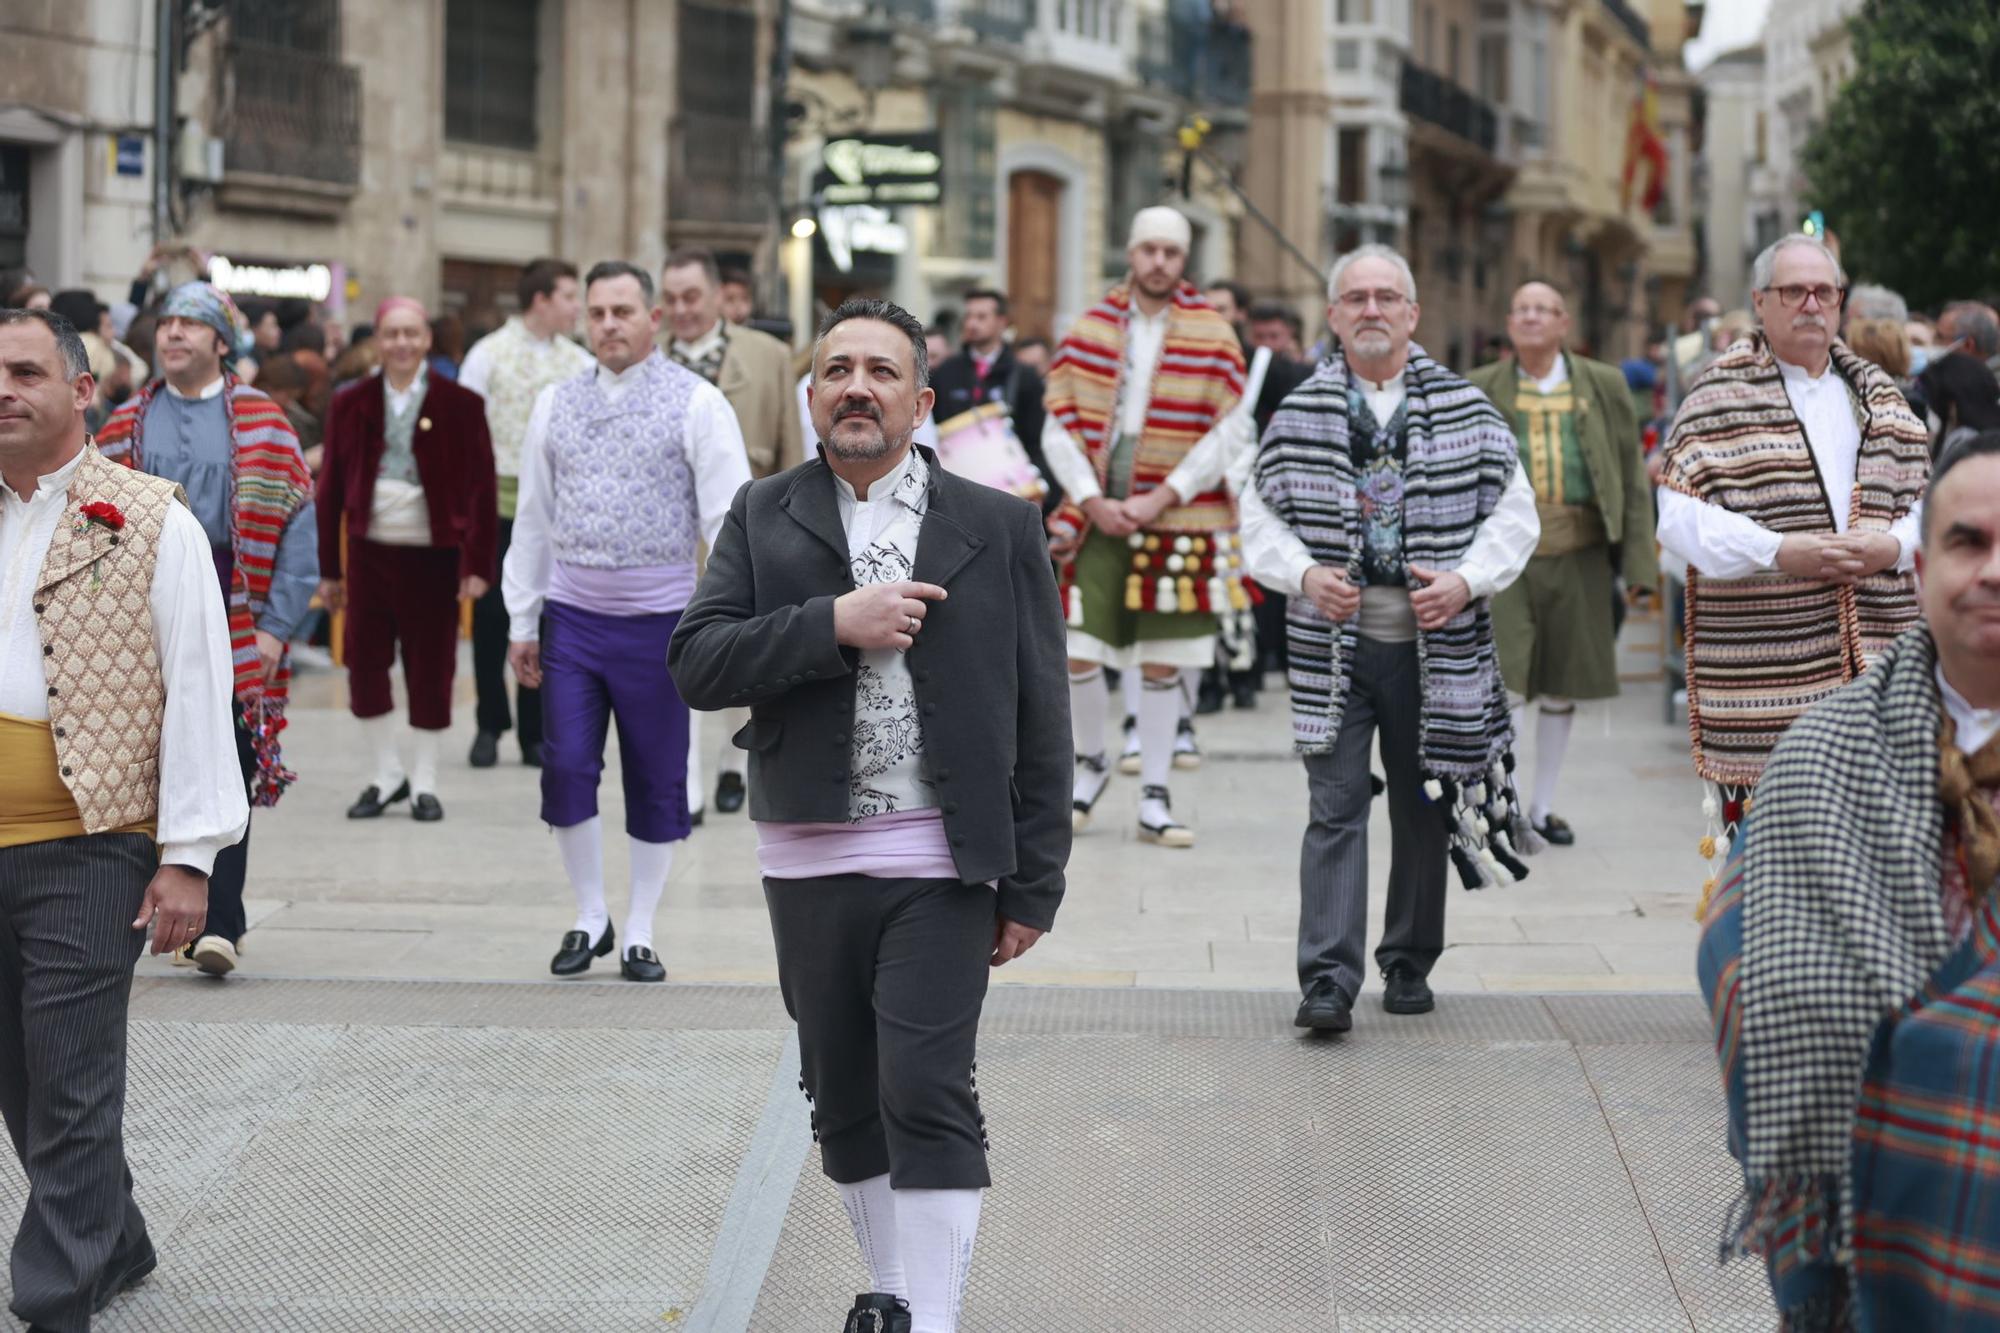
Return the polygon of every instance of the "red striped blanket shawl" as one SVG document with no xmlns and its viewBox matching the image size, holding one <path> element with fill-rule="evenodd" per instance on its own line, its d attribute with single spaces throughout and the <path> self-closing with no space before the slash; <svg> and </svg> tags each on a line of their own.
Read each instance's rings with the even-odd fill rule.
<svg viewBox="0 0 2000 1333">
<path fill-rule="evenodd" d="M 1914 576 L 1891 569 L 1845 588 L 1776 572 L 1735 579 L 1708 578 L 1690 569 L 1686 587 L 1686 648 L 1688 703 L 1695 764 L 1702 778 L 1736 788 L 1755 784 L 1779 738 L 1805 710 L 1856 677 L 1918 619 Z M 1696 383 L 1677 415 L 1664 453 L 1662 485 L 1742 514 L 1779 534 L 1835 532 L 1833 504 L 1845 504 L 1851 533 L 1886 532 L 1919 501 L 1930 464 L 1927 433 L 1887 374 L 1835 341 L 1831 364 L 1847 385 L 1861 434 L 1855 490 L 1850 496 L 1828 497 L 1775 358 L 1761 333 L 1731 346 Z"/>
<path fill-rule="evenodd" d="M 1245 385 L 1245 360 L 1234 329 L 1192 284 L 1183 282 L 1174 293 L 1158 366 L 1154 372 L 1145 428 L 1133 454 L 1132 495 L 1160 486 L 1189 452 L 1240 401 Z M 1131 306 L 1130 289 L 1120 285 L 1086 313 L 1064 339 L 1049 371 L 1044 406 L 1082 446 L 1101 484 L 1106 480 L 1114 432 L 1112 428 L 1125 366 L 1125 338 Z M 1209 534 L 1235 526 L 1235 511 L 1225 486 L 1219 485 L 1167 510 L 1149 530 L 1168 533 Z M 1080 532 L 1088 525 L 1078 509 L 1065 502 L 1062 518 Z"/>
<path fill-rule="evenodd" d="M 294 431 L 279 404 L 225 372 L 223 395 L 235 442 L 231 483 L 230 522 L 234 569 L 228 603 L 235 697 L 242 707 L 259 761 L 251 796 L 253 806 L 272 806 L 296 776 L 282 767 L 279 736 L 284 728 L 290 669 L 288 654 L 267 686 L 255 639 L 256 619 L 267 605 L 279 541 L 291 519 L 313 498 L 313 482 Z M 120 406 L 97 437 L 98 448 L 107 458 L 144 471 L 143 424 L 146 408 L 164 383 L 156 379 Z"/>
</svg>

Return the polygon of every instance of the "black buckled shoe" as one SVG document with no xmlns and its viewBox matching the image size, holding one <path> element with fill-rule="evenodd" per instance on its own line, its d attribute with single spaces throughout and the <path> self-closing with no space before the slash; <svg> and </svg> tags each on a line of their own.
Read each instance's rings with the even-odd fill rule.
<svg viewBox="0 0 2000 1333">
<path fill-rule="evenodd" d="M 444 814 L 441 804 L 436 796 L 430 793 L 418 793 L 414 799 L 412 809 L 412 818 L 420 822 L 436 822 L 442 820 Z"/>
<path fill-rule="evenodd" d="M 550 966 L 552 974 L 560 976 L 580 974 L 589 968 L 593 958 L 607 956 L 615 946 L 615 930 L 608 922 L 603 934 L 594 945 L 585 931 L 572 930 L 565 933 Z"/>
<path fill-rule="evenodd" d="M 902 1298 L 890 1294 L 870 1292 L 858 1295 L 844 1325 L 843 1333 L 911 1333 L 914 1322 L 910 1307 Z"/>
<path fill-rule="evenodd" d="M 651 948 L 643 945 L 636 945 L 626 948 L 621 959 L 621 974 L 627 980 L 639 982 L 663 982 L 666 977 L 665 968 Z"/>
<path fill-rule="evenodd" d="M 1541 822 L 1533 825 L 1534 830 L 1550 845 L 1567 847 L 1575 844 L 1575 834 L 1570 825 L 1561 817 L 1551 813 Z"/>
<path fill-rule="evenodd" d="M 345 814 L 350 819 L 366 819 L 380 817 L 388 807 L 410 798 L 410 784 L 405 780 L 385 800 L 378 785 L 370 784 Z"/>
<path fill-rule="evenodd" d="M 468 761 L 472 768 L 489 768 L 496 765 L 498 757 L 498 733 L 484 730 L 479 730 L 469 752 Z"/>
<path fill-rule="evenodd" d="M 1317 1032 L 1341 1033 L 1349 1031 L 1352 1025 L 1351 1002 L 1331 979 L 1323 977 L 1315 981 L 1303 998 L 1294 1021 L 1296 1027 L 1312 1029 Z"/>
<path fill-rule="evenodd" d="M 1406 963 L 1390 964 L 1384 973 L 1385 983 L 1383 1006 L 1387 1013 L 1402 1015 L 1412 1015 L 1430 1012 L 1435 1008 L 1435 997 L 1426 980 Z"/>
<path fill-rule="evenodd" d="M 743 775 L 735 772 L 723 772 L 718 779 L 713 805 L 719 814 L 732 814 L 741 810 L 746 800 L 746 788 Z"/>
</svg>

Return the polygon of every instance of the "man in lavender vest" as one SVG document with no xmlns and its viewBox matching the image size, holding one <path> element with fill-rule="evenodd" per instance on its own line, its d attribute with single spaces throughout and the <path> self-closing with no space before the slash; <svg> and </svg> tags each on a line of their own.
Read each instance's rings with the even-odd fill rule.
<svg viewBox="0 0 2000 1333">
<path fill-rule="evenodd" d="M 671 868 L 674 844 L 690 833 L 687 769 L 689 713 L 666 669 L 668 641 L 695 588 L 698 539 L 714 542 L 733 496 L 751 477 L 735 413 L 718 389 L 653 349 L 662 316 L 647 272 L 622 261 L 604 261 L 585 275 L 586 322 L 596 364 L 584 374 L 552 385 L 538 395 L 523 440 L 515 527 L 501 577 L 511 626 L 509 662 L 519 682 L 543 690 L 542 818 L 553 827 L 579 910 L 550 966 L 555 975 L 579 974 L 616 945 L 606 902 L 597 791 L 609 721 L 617 721 L 630 853 L 630 894 L 620 972 L 631 981 L 662 981 L 666 973 L 652 946 L 653 918 Z"/>
</svg>

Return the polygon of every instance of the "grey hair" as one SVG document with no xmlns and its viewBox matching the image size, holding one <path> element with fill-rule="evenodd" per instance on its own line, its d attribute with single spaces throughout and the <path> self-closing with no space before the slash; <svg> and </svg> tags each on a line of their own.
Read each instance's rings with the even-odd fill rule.
<svg viewBox="0 0 2000 1333">
<path fill-rule="evenodd" d="M 1391 247 L 1377 243 L 1363 245 L 1340 257 L 1335 263 L 1329 277 L 1327 292 L 1329 301 L 1338 300 L 1341 279 L 1352 264 L 1365 259 L 1379 259 L 1393 264 L 1402 274 L 1405 295 L 1412 304 L 1416 304 L 1418 299 L 1414 276 L 1407 260 Z"/>
<path fill-rule="evenodd" d="M 625 277 L 636 279 L 644 299 L 650 304 L 654 297 L 655 288 L 650 274 L 644 269 L 623 260 L 604 260 L 593 265 L 586 274 L 583 285 L 586 295 L 590 287 L 599 281 Z"/>
<path fill-rule="evenodd" d="M 1837 256 L 1820 238 L 1803 233 L 1793 233 L 1780 238 L 1759 254 L 1753 264 L 1752 277 L 1752 291 L 1761 291 L 1769 288 L 1774 280 L 1775 264 L 1780 251 L 1797 246 L 1809 247 L 1821 253 L 1833 267 L 1836 277 L 1836 285 L 1845 290 L 1848 284 L 1847 276 Z"/>
<path fill-rule="evenodd" d="M 929 387 L 930 369 L 925 327 L 902 307 L 890 301 L 870 298 L 855 298 L 844 302 L 824 319 L 817 330 L 812 351 L 812 362 L 816 376 L 820 349 L 826 339 L 837 326 L 850 320 L 865 319 L 886 323 L 902 332 L 911 343 L 915 386 L 919 390 Z"/>
<path fill-rule="evenodd" d="M 1899 293 L 1875 284 L 1857 284 L 1849 293 L 1846 305 L 1848 316 L 1853 319 L 1882 320 L 1906 323 L 1909 317 L 1907 303 Z"/>
<path fill-rule="evenodd" d="M 72 382 L 80 376 L 89 373 L 89 360 L 88 353 L 77 330 L 67 319 L 51 310 L 0 308 L 0 326 L 39 323 L 49 330 L 55 341 L 64 363 L 66 382 Z"/>
<path fill-rule="evenodd" d="M 1990 358 L 2000 352 L 2000 324 L 1996 324 L 1984 305 L 1973 301 L 1955 301 L 1946 306 L 1940 316 L 1950 315 L 1953 320 L 1953 330 L 1959 339 L 1969 338 L 1981 358 Z"/>
</svg>

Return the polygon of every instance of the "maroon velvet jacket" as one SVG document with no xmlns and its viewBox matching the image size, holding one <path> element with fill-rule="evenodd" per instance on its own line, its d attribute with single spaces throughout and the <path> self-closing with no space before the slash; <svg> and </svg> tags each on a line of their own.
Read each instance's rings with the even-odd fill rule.
<svg viewBox="0 0 2000 1333">
<path fill-rule="evenodd" d="M 413 439 L 413 453 L 430 515 L 433 546 L 458 548 L 461 576 L 476 576 L 491 582 L 496 578 L 497 507 L 495 467 L 482 396 L 433 374 L 429 377 Z M 379 372 L 342 389 L 332 401 L 324 437 L 325 450 L 316 496 L 322 578 L 344 577 L 338 542 L 343 520 L 351 542 L 366 538 L 384 447 L 385 393 Z"/>
</svg>

